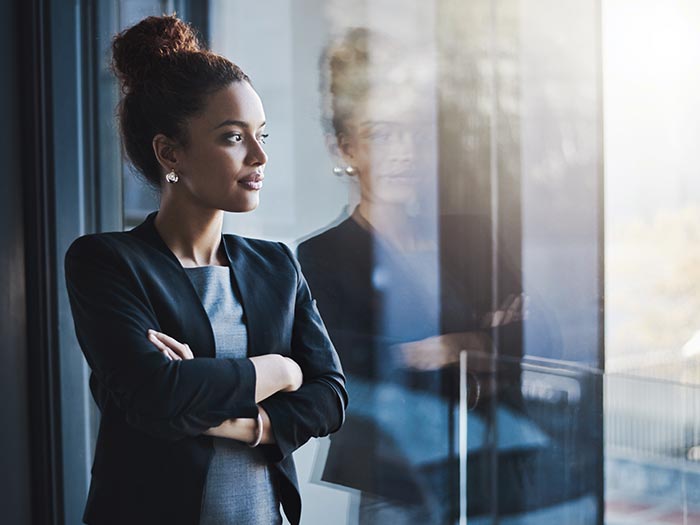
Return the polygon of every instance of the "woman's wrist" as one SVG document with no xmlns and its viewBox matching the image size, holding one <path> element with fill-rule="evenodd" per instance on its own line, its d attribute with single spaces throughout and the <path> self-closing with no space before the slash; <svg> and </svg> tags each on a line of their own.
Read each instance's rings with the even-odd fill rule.
<svg viewBox="0 0 700 525">
<path fill-rule="evenodd" d="M 276 443 L 272 430 L 272 426 L 271 421 L 267 412 L 262 406 L 259 406 L 259 412 L 262 418 L 263 426 L 263 433 L 261 443 L 264 444 L 272 444 Z"/>
<path fill-rule="evenodd" d="M 221 425 L 206 430 L 203 434 L 222 438 L 233 439 L 247 444 L 252 447 L 261 444 L 270 444 L 275 443 L 275 440 L 269 416 L 263 407 L 259 405 L 257 418 L 233 418 L 225 420 Z"/>
<path fill-rule="evenodd" d="M 285 356 L 284 359 L 286 375 L 287 379 L 285 387 L 281 390 L 284 392 L 292 392 L 298 390 L 302 386 L 303 380 L 303 374 L 298 364 L 292 359 Z"/>
<path fill-rule="evenodd" d="M 248 442 L 248 446 L 252 448 L 257 447 L 261 442 L 263 437 L 264 425 L 262 416 L 259 407 L 258 409 L 258 414 L 255 420 L 254 435 L 251 441 Z"/>
<path fill-rule="evenodd" d="M 255 396 L 255 402 L 258 403 L 279 392 L 292 390 L 295 382 L 298 381 L 294 367 L 299 367 L 292 360 L 279 354 L 266 354 L 249 358 L 254 366 L 256 375 Z"/>
<path fill-rule="evenodd" d="M 232 418 L 224 421 L 219 426 L 210 428 L 203 433 L 206 435 L 235 440 L 247 443 L 251 443 L 256 439 L 258 430 L 258 422 L 257 418 Z"/>
</svg>

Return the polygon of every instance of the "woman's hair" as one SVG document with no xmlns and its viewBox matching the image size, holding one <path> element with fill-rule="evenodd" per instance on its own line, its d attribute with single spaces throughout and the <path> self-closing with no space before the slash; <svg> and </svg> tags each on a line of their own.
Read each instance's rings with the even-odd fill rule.
<svg viewBox="0 0 700 525">
<path fill-rule="evenodd" d="M 320 91 L 323 103 L 322 118 L 325 132 L 338 134 L 348 131 L 345 127 L 346 121 L 351 118 L 357 105 L 367 97 L 369 90 L 368 70 L 369 66 L 369 31 L 364 28 L 352 28 L 339 40 L 330 42 L 322 53 L 319 66 L 320 72 Z"/>
<path fill-rule="evenodd" d="M 320 78 L 320 90 L 322 101 L 322 122 L 325 131 L 336 135 L 347 132 L 347 122 L 369 97 L 378 97 L 388 104 L 406 105 L 405 98 L 410 97 L 425 81 L 428 59 L 421 50 L 404 44 L 386 34 L 363 27 L 355 27 L 347 30 L 342 37 L 331 41 L 325 48 L 319 60 Z"/>
<path fill-rule="evenodd" d="M 249 77 L 236 65 L 224 57 L 205 48 L 190 25 L 173 16 L 151 16 L 116 35 L 112 42 L 112 70 L 119 80 L 123 95 L 117 107 L 117 114 L 124 148 L 129 160 L 151 186 L 160 190 L 161 178 L 160 166 L 152 147 L 152 140 L 156 134 L 161 133 L 183 145 L 187 145 L 186 120 L 202 111 L 208 95 L 234 82 L 250 81 Z"/>
</svg>

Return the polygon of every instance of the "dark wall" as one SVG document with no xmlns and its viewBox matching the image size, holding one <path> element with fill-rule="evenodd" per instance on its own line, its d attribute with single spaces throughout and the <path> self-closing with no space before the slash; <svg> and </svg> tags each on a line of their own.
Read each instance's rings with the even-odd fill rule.
<svg viewBox="0 0 700 525">
<path fill-rule="evenodd" d="M 28 376 L 27 367 L 25 271 L 22 184 L 22 172 L 20 164 L 20 133 L 18 105 L 18 86 L 16 82 L 2 81 L 0 85 L 0 157 L 3 161 L 0 173 L 0 263 L 0 333 L 2 338 L 0 349 L 0 420 L 2 424 L 0 435 L 0 470 L 3 474 L 0 484 L 0 505 L 3 523 L 20 525 L 29 524 L 31 516 L 30 491 Z M 0 76 L 4 79 L 17 79 L 17 60 L 16 5 L 8 1 L 0 18 Z"/>
</svg>

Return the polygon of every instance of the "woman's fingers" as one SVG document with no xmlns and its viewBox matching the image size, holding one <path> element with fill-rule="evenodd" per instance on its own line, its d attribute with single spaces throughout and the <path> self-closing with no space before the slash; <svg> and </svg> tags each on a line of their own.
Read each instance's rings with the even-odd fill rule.
<svg viewBox="0 0 700 525">
<path fill-rule="evenodd" d="M 148 339 L 162 351 L 171 358 L 180 360 L 185 359 L 193 359 L 194 355 L 187 343 L 181 343 L 175 339 L 161 332 L 158 332 L 154 330 L 149 330 Z"/>
<path fill-rule="evenodd" d="M 504 316 L 502 324 L 508 324 L 514 321 L 519 319 L 522 303 L 522 296 L 521 294 L 514 297 L 513 299 L 507 307 L 504 312 Z"/>
<path fill-rule="evenodd" d="M 515 322 L 524 320 L 526 316 L 526 308 L 528 303 L 528 299 L 526 295 L 522 293 L 515 295 L 510 293 L 502 303 L 498 310 L 491 312 L 487 312 L 482 319 L 482 328 L 494 328 Z"/>
<path fill-rule="evenodd" d="M 149 332 L 148 338 L 155 346 L 171 360 L 181 360 L 182 358 L 173 351 L 166 345 L 162 342 L 153 334 Z"/>
<path fill-rule="evenodd" d="M 162 342 L 166 344 L 169 348 L 177 353 L 181 358 L 186 359 L 191 359 L 194 357 L 192 352 L 187 344 L 181 343 L 175 339 L 161 332 L 153 331 L 153 334 Z"/>
<path fill-rule="evenodd" d="M 508 309 L 511 307 L 512 303 L 516 300 L 514 294 L 509 294 L 496 311 L 486 312 L 482 319 L 482 328 L 494 328 L 504 324 Z"/>
</svg>

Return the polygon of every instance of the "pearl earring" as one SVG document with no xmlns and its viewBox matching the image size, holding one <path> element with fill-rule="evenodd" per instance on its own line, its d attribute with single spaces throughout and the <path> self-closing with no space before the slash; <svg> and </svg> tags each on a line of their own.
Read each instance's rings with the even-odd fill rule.
<svg viewBox="0 0 700 525">
<path fill-rule="evenodd" d="M 171 183 L 176 183 L 179 179 L 179 178 L 174 169 L 174 167 L 166 176 L 166 180 Z"/>
<path fill-rule="evenodd" d="M 351 176 L 355 175 L 356 171 L 352 166 L 348 166 L 344 168 L 342 168 L 337 166 L 333 168 L 333 173 L 337 176 L 342 176 L 345 174 L 349 176 Z"/>
</svg>

